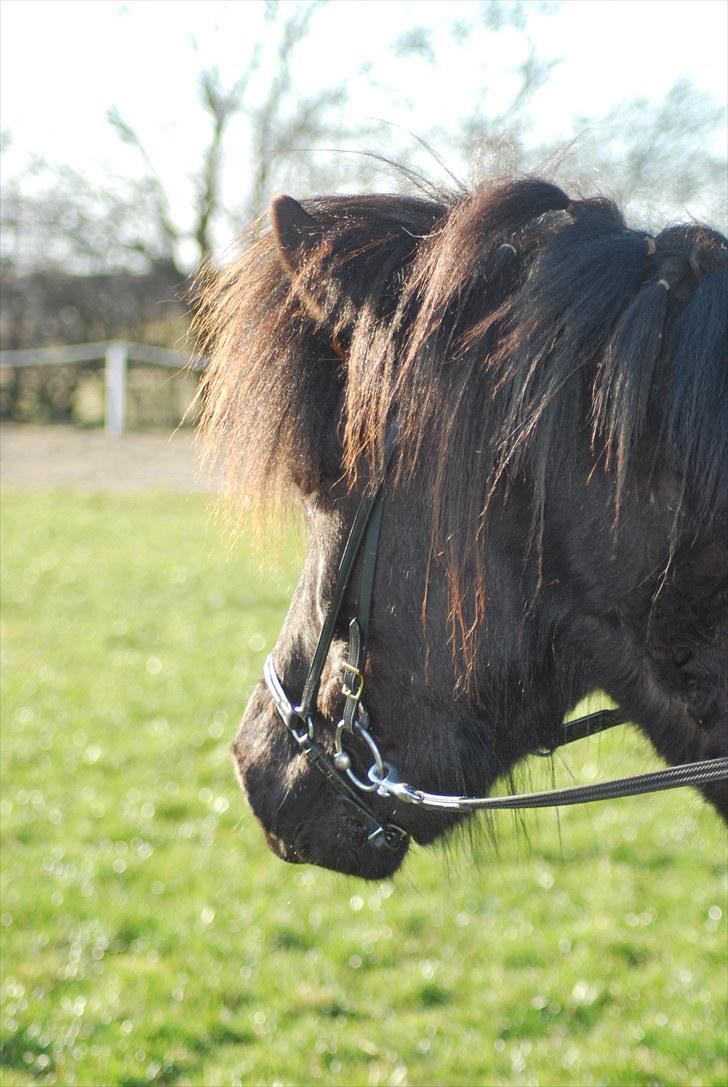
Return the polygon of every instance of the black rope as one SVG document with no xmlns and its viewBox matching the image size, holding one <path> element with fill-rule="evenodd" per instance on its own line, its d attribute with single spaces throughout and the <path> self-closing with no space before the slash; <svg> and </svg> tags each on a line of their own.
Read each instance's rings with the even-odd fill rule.
<svg viewBox="0 0 728 1087">
<path fill-rule="evenodd" d="M 458 797 L 450 810 L 487 810 L 536 808 L 580 804 L 709 783 L 728 779 L 728 756 L 694 763 L 679 765 L 640 775 L 589 785 L 557 790 L 499 797 L 477 798 Z M 427 807 L 427 799 L 413 801 Z M 418 790 L 412 790 L 423 798 L 429 795 Z"/>
</svg>

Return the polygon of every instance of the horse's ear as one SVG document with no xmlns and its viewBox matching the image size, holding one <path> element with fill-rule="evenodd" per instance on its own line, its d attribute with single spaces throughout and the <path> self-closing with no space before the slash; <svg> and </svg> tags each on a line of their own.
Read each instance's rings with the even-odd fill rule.
<svg viewBox="0 0 728 1087">
<path fill-rule="evenodd" d="M 273 233 L 277 247 L 279 259 L 290 276 L 294 277 L 298 274 L 307 255 L 321 242 L 323 234 L 322 226 L 293 198 L 283 193 L 273 198 L 270 211 Z"/>
<path fill-rule="evenodd" d="M 292 281 L 297 280 L 296 293 L 314 319 L 320 322 L 323 318 L 323 309 L 309 289 L 304 286 L 301 275 L 308 255 L 321 244 L 323 237 L 323 227 L 293 198 L 284 194 L 273 197 L 270 212 L 273 233 L 279 259 L 285 271 Z"/>
</svg>

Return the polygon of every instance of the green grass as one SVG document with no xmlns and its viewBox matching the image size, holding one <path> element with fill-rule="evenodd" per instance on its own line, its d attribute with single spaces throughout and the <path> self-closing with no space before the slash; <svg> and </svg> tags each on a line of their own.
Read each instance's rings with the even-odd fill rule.
<svg viewBox="0 0 728 1087">
<path fill-rule="evenodd" d="M 84 496 L 60 493 L 8 493 L 3 514 L 3 884 L 2 891 L 4 1084 L 115 1084 L 725 1084 L 727 1074 L 725 1024 L 725 834 L 713 812 L 688 790 L 565 811 L 533 813 L 521 825 L 508 814 L 496 817 L 497 853 L 484 833 L 474 843 L 414 853 L 399 876 L 380 885 L 363 884 L 311 868 L 288 867 L 269 854 L 234 782 L 228 751 L 236 722 L 282 619 L 299 559 L 295 545 L 279 549 L 261 578 L 258 559 L 241 547 L 228 556 L 199 496 Z M 626 731 L 578 745 L 556 767 L 557 783 L 646 769 L 656 760 Z M 537 786 L 549 773 L 539 762 L 531 777 Z"/>
</svg>

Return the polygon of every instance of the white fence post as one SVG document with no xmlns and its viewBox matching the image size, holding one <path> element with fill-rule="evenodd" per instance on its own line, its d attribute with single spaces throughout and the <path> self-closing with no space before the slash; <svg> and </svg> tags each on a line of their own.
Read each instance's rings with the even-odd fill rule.
<svg viewBox="0 0 728 1087">
<path fill-rule="evenodd" d="M 127 353 L 127 345 L 120 342 L 113 342 L 108 345 L 105 355 L 105 425 L 107 433 L 120 436 L 124 432 L 125 420 Z"/>
</svg>

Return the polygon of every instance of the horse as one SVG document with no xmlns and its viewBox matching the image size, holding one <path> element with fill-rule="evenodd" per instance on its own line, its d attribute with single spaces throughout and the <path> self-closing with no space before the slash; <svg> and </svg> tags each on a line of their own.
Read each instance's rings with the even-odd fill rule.
<svg viewBox="0 0 728 1087">
<path fill-rule="evenodd" d="M 254 689 L 232 748 L 237 773 L 271 849 L 287 862 L 312 864 L 374 880 L 396 871 L 411 841 L 427 845 L 470 817 L 467 804 L 426 804 L 422 797 L 463 798 L 492 788 L 532 752 L 553 751 L 563 740 L 564 715 L 595 688 L 606 693 L 673 769 L 695 760 L 723 760 L 720 779 L 697 778 L 705 798 L 727 819 L 726 757 L 728 753 L 728 388 L 728 241 L 698 222 L 668 227 L 656 235 L 628 227 L 616 203 L 604 197 L 574 198 L 546 179 L 524 177 L 487 184 L 468 192 L 274 199 L 267 224 L 233 265 L 208 277 L 196 317 L 209 363 L 204 379 L 202 428 L 209 455 L 250 506 L 295 498 L 303 510 L 308 555 L 263 680 Z"/>
</svg>

